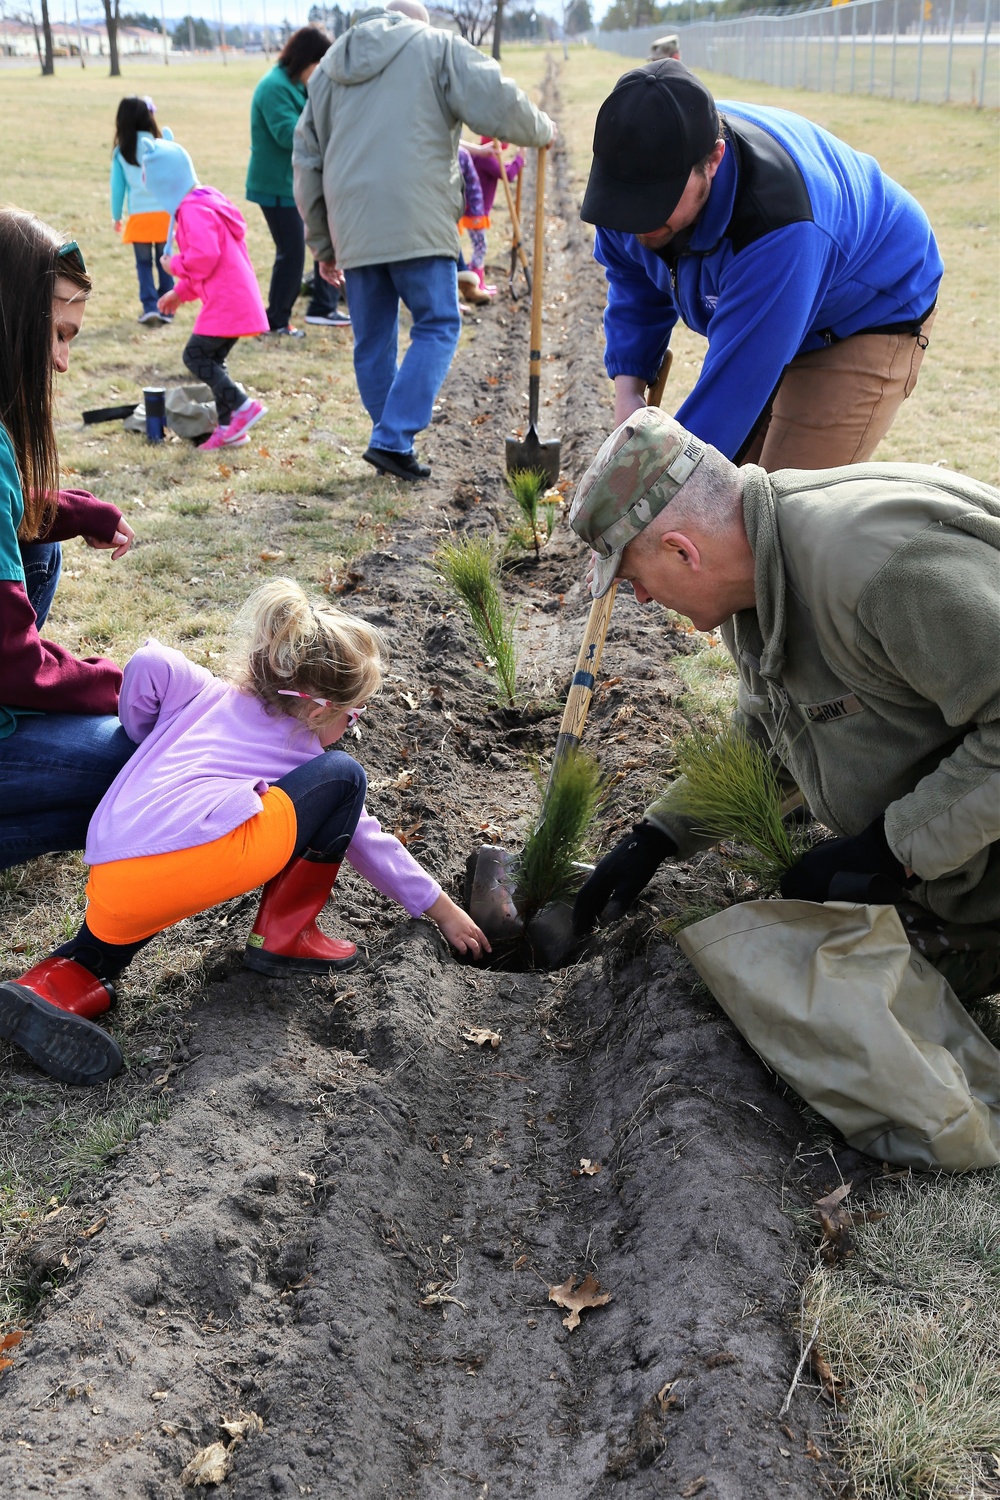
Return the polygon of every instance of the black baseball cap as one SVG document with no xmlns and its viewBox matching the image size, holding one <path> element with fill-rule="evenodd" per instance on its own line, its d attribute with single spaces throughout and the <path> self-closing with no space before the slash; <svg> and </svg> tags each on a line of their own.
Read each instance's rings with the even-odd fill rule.
<svg viewBox="0 0 1000 1500">
<path fill-rule="evenodd" d="M 580 216 L 584 221 L 622 232 L 649 233 L 666 223 L 681 198 L 693 167 L 711 152 L 719 136 L 720 120 L 711 92 L 677 59 L 663 59 L 631 70 L 622 76 L 598 112 L 593 145 L 593 162 Z"/>
</svg>

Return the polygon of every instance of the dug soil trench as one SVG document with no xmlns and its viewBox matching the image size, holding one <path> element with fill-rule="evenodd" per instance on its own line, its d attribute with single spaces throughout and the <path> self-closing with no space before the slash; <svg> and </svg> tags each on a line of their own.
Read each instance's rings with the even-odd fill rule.
<svg viewBox="0 0 1000 1500">
<path fill-rule="evenodd" d="M 721 1015 L 659 926 L 659 910 L 698 873 L 667 867 L 636 915 L 596 939 L 572 967 L 554 974 L 478 970 L 457 964 L 428 923 L 412 923 L 347 870 L 326 926 L 364 944 L 362 966 L 336 982 L 274 983 L 238 967 L 252 898 L 201 919 L 221 951 L 218 975 L 195 1001 L 162 1122 L 144 1129 L 110 1174 L 70 1205 L 72 1224 L 99 1228 L 84 1240 L 59 1219 L 50 1257 L 65 1279 L 40 1311 L 0 1389 L 5 1496 L 182 1496 L 181 1469 L 207 1444 L 230 1441 L 219 1420 L 256 1412 L 264 1429 L 235 1442 L 218 1493 L 235 1496 L 486 1497 L 698 1496 L 705 1500 L 811 1497 L 840 1488 L 823 1437 L 826 1415 L 807 1371 L 786 1417 L 778 1415 L 799 1358 L 798 1288 L 809 1251 L 791 1215 L 839 1179 L 801 1113 Z M 524 711 L 492 709 L 490 679 L 428 561 L 445 529 L 491 531 L 511 512 L 502 485 L 503 436 L 524 423 L 528 309 L 503 295 L 484 313 L 451 375 L 425 446 L 435 473 L 416 506 L 349 575 L 342 602 L 387 631 L 393 674 L 356 747 L 371 778 L 370 807 L 459 895 L 466 856 L 486 834 L 516 846 L 537 802 L 532 767 L 549 754 L 587 609 L 582 553 L 561 524 L 538 565 L 526 559 L 507 573 L 507 593 L 519 603 Z M 615 783 L 600 831 L 611 839 L 631 821 L 667 765 L 682 687 L 670 659 L 691 649 L 690 636 L 620 595 L 586 739 Z M 556 152 L 552 183 L 542 436 L 562 434 L 564 474 L 575 481 L 610 426 L 609 388 L 601 366 L 602 286 Z M 568 1328 L 548 1289 L 591 1275 L 609 1298 Z M 464 1038 L 474 1027 L 497 1034 L 497 1046 Z"/>
</svg>

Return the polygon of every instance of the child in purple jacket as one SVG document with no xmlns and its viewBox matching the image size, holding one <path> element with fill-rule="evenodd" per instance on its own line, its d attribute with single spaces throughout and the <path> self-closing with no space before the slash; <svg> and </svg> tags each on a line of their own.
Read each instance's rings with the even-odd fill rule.
<svg viewBox="0 0 1000 1500">
<path fill-rule="evenodd" d="M 254 592 L 243 613 L 249 629 L 246 665 L 237 684 L 226 683 L 173 650 L 149 640 L 126 665 L 119 702 L 122 724 L 139 747 L 98 806 L 90 826 L 84 859 L 91 867 L 86 918 L 76 937 L 17 979 L 0 985 L 0 1034 L 22 1048 L 47 1074 L 69 1084 L 99 1084 L 119 1072 L 124 1063 L 116 1040 L 93 1022 L 114 999 L 114 983 L 137 952 L 163 928 L 263 884 L 263 894 L 244 955 L 244 965 L 269 975 L 324 974 L 355 967 L 356 945 L 327 937 L 316 924 L 345 857 L 374 886 L 414 915 L 430 916 L 457 951 L 480 957 L 490 946 L 480 929 L 364 807 L 366 774 L 350 755 L 330 748 L 352 727 L 381 683 L 384 642 L 364 621 L 333 608 L 314 609 L 295 582 L 277 578 Z"/>
</svg>

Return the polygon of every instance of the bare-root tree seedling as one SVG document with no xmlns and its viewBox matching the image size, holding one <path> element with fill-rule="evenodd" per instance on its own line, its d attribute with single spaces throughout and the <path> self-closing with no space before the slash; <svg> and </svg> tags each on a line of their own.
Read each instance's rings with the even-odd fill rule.
<svg viewBox="0 0 1000 1500">
<path fill-rule="evenodd" d="M 537 560 L 540 556 L 539 525 L 539 506 L 546 487 L 546 476 L 540 472 L 528 469 L 510 471 L 507 476 L 507 483 L 526 522 Z M 551 525 L 548 525 L 547 536 L 551 534 Z"/>
<path fill-rule="evenodd" d="M 730 841 L 739 846 L 729 862 L 747 876 L 765 893 L 776 889 L 782 874 L 795 863 L 810 842 L 808 836 L 786 824 L 783 815 L 781 790 L 773 764 L 761 746 L 741 730 L 725 726 L 709 732 L 694 730 L 675 746 L 675 762 L 682 778 L 671 801 L 673 809 L 694 821 L 700 831 L 713 838 Z"/>
<path fill-rule="evenodd" d="M 573 891 L 579 875 L 575 867 L 582 855 L 587 831 L 594 819 L 604 795 L 604 781 L 600 765 L 582 750 L 574 749 L 564 754 L 555 764 L 543 794 L 541 815 L 537 825 L 527 839 L 516 865 L 515 903 L 526 921 L 551 902 L 567 898 Z"/>
<path fill-rule="evenodd" d="M 517 663 L 514 641 L 515 612 L 508 612 L 504 605 L 497 575 L 497 556 L 495 548 L 483 538 L 467 536 L 458 541 L 447 541 L 437 550 L 436 561 L 441 575 L 467 606 L 476 635 L 510 707 L 515 704 Z"/>
</svg>

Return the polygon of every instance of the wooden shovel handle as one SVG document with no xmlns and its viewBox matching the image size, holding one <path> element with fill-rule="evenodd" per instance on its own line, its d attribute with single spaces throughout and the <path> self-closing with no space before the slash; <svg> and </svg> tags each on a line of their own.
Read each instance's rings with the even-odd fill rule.
<svg viewBox="0 0 1000 1500">
<path fill-rule="evenodd" d="M 660 407 L 666 383 L 670 372 L 673 356 L 672 350 L 668 349 L 665 354 L 657 375 L 653 383 L 646 390 L 646 402 L 648 406 Z"/>
<path fill-rule="evenodd" d="M 500 179 L 504 188 L 512 224 L 514 241 L 512 247 L 530 283 L 530 274 L 528 261 L 524 249 L 519 214 L 515 206 L 510 184 L 507 177 L 498 143 L 494 141 L 495 154 L 500 165 Z"/>
<path fill-rule="evenodd" d="M 537 151 L 536 199 L 535 206 L 530 341 L 529 378 L 540 380 L 543 297 L 545 168 L 548 146 L 542 146 Z"/>
<path fill-rule="evenodd" d="M 616 579 L 605 595 L 593 601 L 578 656 L 560 728 L 552 763 L 553 769 L 568 750 L 579 745 L 596 685 L 596 680 L 618 584 Z"/>
</svg>

